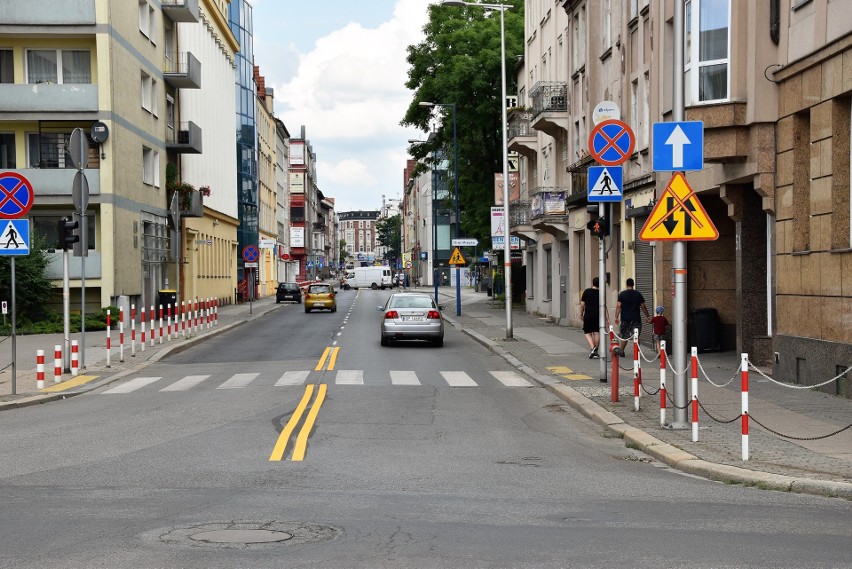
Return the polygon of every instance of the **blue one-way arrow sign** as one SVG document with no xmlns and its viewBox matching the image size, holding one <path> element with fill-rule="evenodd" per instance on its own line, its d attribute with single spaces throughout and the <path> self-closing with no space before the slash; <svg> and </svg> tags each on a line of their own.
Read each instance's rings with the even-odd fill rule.
<svg viewBox="0 0 852 569">
<path fill-rule="evenodd" d="M 653 128 L 653 170 L 658 171 L 687 171 L 703 169 L 703 121 L 688 121 L 686 122 L 674 122 L 654 123 Z"/>
</svg>

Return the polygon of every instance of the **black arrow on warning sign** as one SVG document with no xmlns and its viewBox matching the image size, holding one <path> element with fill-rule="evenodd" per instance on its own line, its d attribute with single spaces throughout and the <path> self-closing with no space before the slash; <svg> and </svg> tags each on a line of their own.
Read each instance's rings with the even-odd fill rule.
<svg viewBox="0 0 852 569">
<path fill-rule="evenodd" d="M 674 218 L 674 214 L 680 209 L 693 213 L 696 209 L 694 204 L 690 201 L 680 204 L 680 207 L 675 207 L 675 199 L 672 197 L 666 197 L 667 213 L 662 223 L 671 236 L 678 224 L 678 220 Z M 684 220 L 685 225 L 684 230 L 684 235 L 687 236 L 691 235 L 693 215 L 687 214 Z"/>
</svg>

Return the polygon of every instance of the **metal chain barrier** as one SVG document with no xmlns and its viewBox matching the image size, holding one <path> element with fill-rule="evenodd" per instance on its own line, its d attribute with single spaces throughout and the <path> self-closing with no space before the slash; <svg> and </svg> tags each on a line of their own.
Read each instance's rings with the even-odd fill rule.
<svg viewBox="0 0 852 569">
<path fill-rule="evenodd" d="M 658 354 L 653 358 L 647 358 L 644 354 L 641 347 L 641 342 L 639 345 L 639 351 L 641 359 L 645 361 L 645 362 L 652 363 L 658 360 L 659 359 L 659 355 Z"/>
<path fill-rule="evenodd" d="M 703 368 L 700 358 L 696 361 L 698 361 L 698 365 L 701 372 L 705 379 L 712 385 L 719 388 L 723 388 L 729 385 L 736 379 L 740 372 L 737 370 L 732 378 L 723 384 L 717 384 L 711 380 Z"/>
<path fill-rule="evenodd" d="M 801 441 L 812 441 L 825 439 L 839 434 L 847 430 L 852 429 L 852 424 L 825 435 L 810 437 L 797 437 L 781 433 L 768 427 L 755 418 L 754 416 L 750 414 L 749 418 L 763 428 L 769 432 L 776 435 L 787 439 Z"/>
<path fill-rule="evenodd" d="M 11 363 L 7 365 L 1 368 L 0 367 L 0 372 L 1 372 L 11 367 L 12 367 L 12 363 Z"/>
<path fill-rule="evenodd" d="M 668 358 L 666 364 L 667 362 L 667 366 L 672 372 L 675 376 L 686 375 L 687 371 L 686 367 L 683 371 L 677 371 L 674 367 L 671 361 L 671 358 Z"/>
<path fill-rule="evenodd" d="M 687 401 L 687 403 L 683 406 L 679 406 L 675 404 L 673 399 L 669 391 L 667 391 L 666 396 L 666 397 L 672 408 L 683 410 L 684 409 L 688 409 L 691 404 L 691 401 Z"/>
<path fill-rule="evenodd" d="M 819 388 L 837 381 L 852 370 L 852 366 L 848 368 L 843 372 L 831 379 L 819 384 L 809 385 L 793 385 L 780 382 L 765 374 L 759 369 L 749 360 L 748 362 L 750 369 L 755 371 L 764 378 L 782 387 L 793 389 L 812 389 Z"/>
<path fill-rule="evenodd" d="M 645 385 L 644 381 L 641 385 L 642 388 L 645 393 L 651 396 L 657 395 L 661 390 L 659 387 L 655 390 L 653 391 L 649 391 L 645 386 Z"/>
<path fill-rule="evenodd" d="M 709 418 L 716 422 L 723 424 L 729 424 L 741 419 L 742 416 L 738 414 L 738 415 L 733 418 L 729 420 L 725 420 L 714 417 L 699 400 L 699 406 Z"/>
</svg>

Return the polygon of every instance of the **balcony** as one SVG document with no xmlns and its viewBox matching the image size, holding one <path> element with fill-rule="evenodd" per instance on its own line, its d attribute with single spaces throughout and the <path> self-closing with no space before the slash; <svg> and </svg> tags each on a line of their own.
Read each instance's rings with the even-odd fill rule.
<svg viewBox="0 0 852 569">
<path fill-rule="evenodd" d="M 507 119 L 508 149 L 519 153 L 529 158 L 535 158 L 538 152 L 537 137 L 536 133 L 532 128 L 530 124 L 532 117 L 532 112 L 528 110 L 512 110 Z"/>
<path fill-rule="evenodd" d="M 531 224 L 531 210 L 529 201 L 515 201 L 510 203 L 509 211 L 510 225 L 510 235 L 518 236 L 527 239 L 536 239 L 536 233 Z"/>
<path fill-rule="evenodd" d="M 95 0 L 76 0 L 68 1 L 50 2 L 48 10 L 44 2 L 0 2 L 0 21 L 5 25 L 17 25 L 38 26 L 42 25 L 61 26 L 96 25 L 96 19 Z"/>
<path fill-rule="evenodd" d="M 28 168 L 15 170 L 30 181 L 36 198 L 52 196 L 63 197 L 70 200 L 72 191 L 73 180 L 78 170 L 70 168 Z M 90 195 L 100 195 L 100 170 L 96 168 L 87 168 L 85 173 Z"/>
<path fill-rule="evenodd" d="M 532 198 L 530 211 L 531 215 L 531 224 L 533 229 L 542 231 L 553 235 L 559 239 L 567 239 L 570 232 L 566 199 L 568 192 L 566 187 L 537 187 L 531 193 Z"/>
<path fill-rule="evenodd" d="M 190 52 L 171 52 L 167 51 L 164 58 L 163 75 L 165 81 L 172 86 L 178 89 L 197 89 L 201 88 L 201 64 L 195 56 Z"/>
<path fill-rule="evenodd" d="M 199 21 L 200 17 L 199 4 L 199 0 L 161 0 L 161 5 L 163 14 L 174 22 L 181 22 L 194 23 Z"/>
<path fill-rule="evenodd" d="M 72 118 L 78 120 L 82 118 L 72 113 L 90 112 L 97 113 L 99 109 L 98 90 L 98 85 L 94 84 L 0 84 L 0 118 L 41 120 L 50 119 Z M 49 117 L 43 113 L 52 113 Z"/>
<path fill-rule="evenodd" d="M 167 129 L 166 149 L 172 151 L 184 154 L 198 154 L 202 153 L 202 131 L 200 127 L 193 122 L 189 121 L 181 124 L 179 130 Z"/>
<path fill-rule="evenodd" d="M 532 104 L 532 128 L 556 138 L 568 131 L 568 111 L 567 82 L 539 82 L 534 85 L 530 93 L 530 97 Z"/>
</svg>

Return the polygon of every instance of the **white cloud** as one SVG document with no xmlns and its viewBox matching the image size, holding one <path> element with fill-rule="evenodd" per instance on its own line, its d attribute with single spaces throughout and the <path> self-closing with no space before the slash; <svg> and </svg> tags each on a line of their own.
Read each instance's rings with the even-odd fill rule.
<svg viewBox="0 0 852 569">
<path fill-rule="evenodd" d="M 270 68 L 270 74 L 262 61 L 258 63 L 269 84 L 274 87 L 276 112 L 292 133 L 298 133 L 301 125 L 306 125 L 306 134 L 318 157 L 317 171 L 319 186 L 325 195 L 336 199 L 338 210 L 355 209 L 379 209 L 382 194 L 395 195 L 401 191 L 407 138 L 418 138 L 418 131 L 398 125 L 413 95 L 403 85 L 407 79 L 407 46 L 421 41 L 427 6 L 425 0 L 397 0 L 392 19 L 372 28 L 353 22 L 317 40 L 312 51 L 299 55 L 294 75 L 288 80 L 274 74 L 283 68 L 282 63 Z"/>
</svg>

